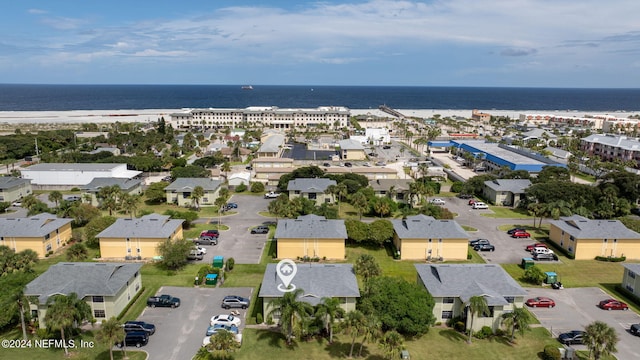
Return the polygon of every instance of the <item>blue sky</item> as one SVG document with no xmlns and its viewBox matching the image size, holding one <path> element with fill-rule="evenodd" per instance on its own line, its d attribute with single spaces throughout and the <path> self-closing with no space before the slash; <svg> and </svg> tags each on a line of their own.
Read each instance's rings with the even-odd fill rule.
<svg viewBox="0 0 640 360">
<path fill-rule="evenodd" d="M 544 0 L 322 1 L 126 0 L 21 0 L 3 2 L 0 18 L 0 83 L 93 84 L 223 84 L 468 86 L 581 87 L 640 87 L 640 0 Z"/>
</svg>

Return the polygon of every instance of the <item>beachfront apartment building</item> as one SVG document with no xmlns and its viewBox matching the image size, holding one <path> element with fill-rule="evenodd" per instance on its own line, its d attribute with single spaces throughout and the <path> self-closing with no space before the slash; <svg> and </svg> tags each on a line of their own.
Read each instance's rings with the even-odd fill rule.
<svg viewBox="0 0 640 360">
<path fill-rule="evenodd" d="M 326 126 L 331 129 L 339 129 L 347 126 L 351 111 L 347 107 L 335 106 L 323 106 L 315 108 L 281 108 L 274 106 L 264 107 L 254 106 L 252 107 L 231 109 L 227 108 L 187 109 L 183 112 L 170 114 L 170 123 L 172 127 L 181 129 L 198 127 L 206 129 L 217 128 L 231 128 L 251 126 L 257 125 L 277 129 L 289 130 L 294 129 L 314 128 L 320 126 Z"/>
<path fill-rule="evenodd" d="M 635 138 L 629 138 L 623 135 L 599 134 L 593 134 L 580 140 L 580 144 L 581 150 L 585 152 L 588 156 L 596 156 L 605 161 L 619 160 L 624 162 L 631 161 L 640 165 L 640 142 Z"/>
<path fill-rule="evenodd" d="M 519 114 L 519 122 L 532 126 L 547 125 L 558 127 L 570 126 L 571 127 L 581 127 L 590 128 L 594 130 L 598 130 L 602 129 L 606 118 L 602 116 L 582 117 L 561 115 L 555 114 Z"/>
</svg>

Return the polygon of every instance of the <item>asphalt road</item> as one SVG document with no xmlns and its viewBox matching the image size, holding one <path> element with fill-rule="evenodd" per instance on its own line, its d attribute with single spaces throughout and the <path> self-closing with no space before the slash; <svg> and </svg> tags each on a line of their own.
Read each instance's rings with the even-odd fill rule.
<svg viewBox="0 0 640 360">
<path fill-rule="evenodd" d="M 555 339 L 561 333 L 573 330 L 584 330 L 585 326 L 595 321 L 603 321 L 616 330 L 620 340 L 617 347 L 616 357 L 620 360 L 640 359 L 640 338 L 630 334 L 628 330 L 631 324 L 640 323 L 640 316 L 632 311 L 624 311 L 616 310 L 608 311 L 600 309 L 597 305 L 600 301 L 610 297 L 601 288 L 574 288 L 558 290 L 547 288 L 527 288 L 526 290 L 530 293 L 530 297 L 545 296 L 555 300 L 556 308 L 528 308 L 545 328 L 549 329 Z M 585 345 L 571 345 L 578 350 L 587 350 Z"/>
</svg>

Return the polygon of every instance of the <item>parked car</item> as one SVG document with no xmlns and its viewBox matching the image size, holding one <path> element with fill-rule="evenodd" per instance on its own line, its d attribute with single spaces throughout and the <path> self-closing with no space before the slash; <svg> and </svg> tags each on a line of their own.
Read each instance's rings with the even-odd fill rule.
<svg viewBox="0 0 640 360">
<path fill-rule="evenodd" d="M 457 196 L 458 198 L 463 199 L 472 199 L 473 197 L 473 195 L 464 193 L 459 193 Z"/>
<path fill-rule="evenodd" d="M 582 344 L 583 342 L 584 331 L 578 330 L 573 330 L 573 331 L 562 333 L 559 335 L 558 339 L 561 343 L 566 345 L 577 344 Z"/>
<path fill-rule="evenodd" d="M 221 306 L 226 309 L 233 308 L 240 308 L 244 309 L 248 308 L 250 304 L 250 299 L 239 296 L 231 295 L 230 296 L 226 296 L 223 298 Z"/>
<path fill-rule="evenodd" d="M 250 171 L 254 169 L 253 168 L 252 166 L 246 166 L 245 169 Z"/>
<path fill-rule="evenodd" d="M 599 305 L 598 305 L 601 309 L 608 310 L 628 310 L 628 306 L 626 303 L 619 301 L 615 299 L 605 299 L 607 300 L 600 301 Z"/>
<path fill-rule="evenodd" d="M 531 236 L 531 234 L 525 231 L 517 231 L 511 234 L 512 239 L 513 238 L 530 238 Z"/>
<path fill-rule="evenodd" d="M 537 261 L 554 261 L 559 259 L 555 253 L 541 253 L 539 254 L 537 253 L 533 255 L 533 259 Z"/>
<path fill-rule="evenodd" d="M 221 324 L 229 326 L 234 326 L 238 327 L 241 323 L 241 319 L 233 315 L 227 314 L 219 314 L 221 315 L 216 315 L 211 318 L 210 320 L 210 324 L 211 326 L 215 326 L 217 324 Z"/>
<path fill-rule="evenodd" d="M 370 167 L 372 165 L 368 162 L 364 162 L 362 165 L 366 167 Z"/>
<path fill-rule="evenodd" d="M 153 308 L 156 307 L 170 307 L 172 308 L 179 307 L 181 302 L 179 298 L 164 294 L 165 295 L 156 296 L 148 298 L 147 305 Z"/>
<path fill-rule="evenodd" d="M 116 343 L 117 348 L 121 348 L 124 346 L 134 346 L 138 348 L 147 344 L 148 343 L 149 335 L 144 331 L 134 331 L 130 332 L 127 332 L 123 341 Z"/>
<path fill-rule="evenodd" d="M 200 237 L 211 237 L 218 238 L 219 236 L 219 232 L 220 231 L 211 229 L 212 230 L 205 230 L 200 233 Z"/>
<path fill-rule="evenodd" d="M 477 200 L 473 198 L 470 198 L 468 202 L 468 206 L 469 204 L 470 206 L 475 204 Z"/>
<path fill-rule="evenodd" d="M 156 329 L 155 325 L 141 321 L 128 321 L 123 324 L 124 331 L 128 333 L 129 332 L 136 331 L 140 332 L 141 331 L 145 332 L 149 335 L 153 335 L 154 334 Z"/>
<path fill-rule="evenodd" d="M 554 251 L 545 246 L 546 247 L 534 247 L 531 251 L 532 254 L 553 254 L 554 252 Z"/>
<path fill-rule="evenodd" d="M 264 196 L 265 199 L 276 198 L 280 195 L 279 194 L 275 192 L 271 191 L 271 192 L 266 193 Z"/>
<path fill-rule="evenodd" d="M 391 149 L 391 146 L 390 145 L 387 145 L 383 146 L 383 149 Z"/>
<path fill-rule="evenodd" d="M 218 243 L 218 237 L 204 236 L 200 236 L 199 238 L 193 239 L 194 244 L 197 245 L 217 245 Z"/>
<path fill-rule="evenodd" d="M 490 244 L 480 244 L 475 246 L 474 245 L 474 250 L 477 251 L 491 251 L 491 252 L 495 251 L 495 246 Z"/>
<path fill-rule="evenodd" d="M 161 180 L 166 182 L 170 182 L 172 181 L 172 177 L 170 176 L 166 176 L 161 179 Z"/>
<path fill-rule="evenodd" d="M 518 227 L 517 227 L 507 230 L 507 234 L 511 235 L 516 232 L 526 232 L 526 229 Z"/>
<path fill-rule="evenodd" d="M 237 326 L 233 325 L 223 324 L 218 323 L 216 324 L 208 327 L 206 332 L 206 336 L 211 336 L 220 331 L 228 331 L 234 334 L 238 334 L 239 331 Z"/>
<path fill-rule="evenodd" d="M 22 206 L 22 202 L 19 200 L 14 202 L 11 205 L 11 206 L 16 207 L 20 207 Z"/>
<path fill-rule="evenodd" d="M 472 206 L 473 209 L 489 209 L 489 206 L 486 204 L 482 202 L 474 202 Z"/>
<path fill-rule="evenodd" d="M 187 256 L 187 259 L 190 260 L 203 260 L 204 256 L 205 255 L 196 249 L 191 249 L 193 250 L 190 250 Z"/>
<path fill-rule="evenodd" d="M 225 207 L 228 209 L 233 209 L 238 208 L 238 207 L 237 203 L 227 203 Z"/>
<path fill-rule="evenodd" d="M 330 167 L 332 165 L 330 163 L 326 162 L 322 164 L 324 165 L 322 166 L 326 167 Z"/>
<path fill-rule="evenodd" d="M 490 241 L 487 239 L 480 239 L 480 238 L 478 239 L 470 240 L 469 243 L 469 245 L 473 247 L 477 245 L 484 244 L 490 244 Z"/>
<path fill-rule="evenodd" d="M 547 297 L 535 297 L 537 298 L 532 298 L 527 300 L 525 303 L 527 306 L 535 308 L 540 307 L 544 307 L 551 308 L 555 307 L 555 301 Z"/>
<path fill-rule="evenodd" d="M 374 164 L 377 166 L 386 166 L 386 163 L 382 161 L 379 161 Z"/>
<path fill-rule="evenodd" d="M 368 152 L 368 156 L 373 157 L 377 157 L 378 155 L 377 153 L 373 152 L 369 153 Z"/>
<path fill-rule="evenodd" d="M 635 324 L 631 325 L 629 330 L 631 334 L 635 335 L 636 336 L 640 336 L 640 324 Z"/>
<path fill-rule="evenodd" d="M 266 226 L 258 226 L 251 229 L 251 234 L 266 234 L 269 232 L 269 228 Z"/>
<path fill-rule="evenodd" d="M 353 166 L 352 163 L 348 162 L 345 162 L 344 165 L 346 167 L 351 167 Z"/>
<path fill-rule="evenodd" d="M 525 249 L 527 252 L 531 252 L 533 249 L 538 247 L 543 248 L 548 248 L 548 246 L 544 243 L 534 243 L 536 244 L 531 244 L 526 246 Z"/>
<path fill-rule="evenodd" d="M 196 250 L 203 254 L 204 256 L 207 252 L 207 249 L 204 247 L 200 246 L 196 246 L 195 249 Z"/>
<path fill-rule="evenodd" d="M 72 196 L 65 197 L 64 200 L 70 202 L 82 201 L 82 197 L 78 195 L 70 195 Z"/>
<path fill-rule="evenodd" d="M 445 201 L 439 198 L 435 198 L 430 200 L 430 203 L 434 205 L 445 205 Z"/>
</svg>

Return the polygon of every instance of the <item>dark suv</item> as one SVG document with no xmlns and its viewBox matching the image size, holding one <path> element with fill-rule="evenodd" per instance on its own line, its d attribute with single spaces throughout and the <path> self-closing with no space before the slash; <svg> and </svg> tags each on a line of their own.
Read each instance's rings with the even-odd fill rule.
<svg viewBox="0 0 640 360">
<path fill-rule="evenodd" d="M 223 309 L 238 308 L 246 309 L 248 308 L 250 304 L 250 300 L 246 298 L 240 296 L 230 295 L 231 296 L 226 296 L 224 297 L 221 305 Z"/>
<path fill-rule="evenodd" d="M 470 246 L 475 247 L 481 245 L 490 245 L 490 241 L 487 239 L 476 239 L 474 240 L 470 240 L 469 243 Z"/>
<path fill-rule="evenodd" d="M 153 335 L 155 332 L 155 325 L 141 321 L 128 321 L 123 324 L 123 325 L 125 332 L 132 332 L 136 331 L 141 332 L 141 331 L 145 332 L 149 335 Z"/>
<path fill-rule="evenodd" d="M 124 341 L 116 343 L 117 348 L 121 348 L 124 346 L 131 346 L 140 347 L 147 344 L 149 337 L 147 333 L 143 331 L 134 331 L 126 333 Z"/>
<path fill-rule="evenodd" d="M 640 336 L 640 324 L 635 324 L 631 325 L 630 330 L 629 328 L 630 333 L 636 336 Z"/>
</svg>

